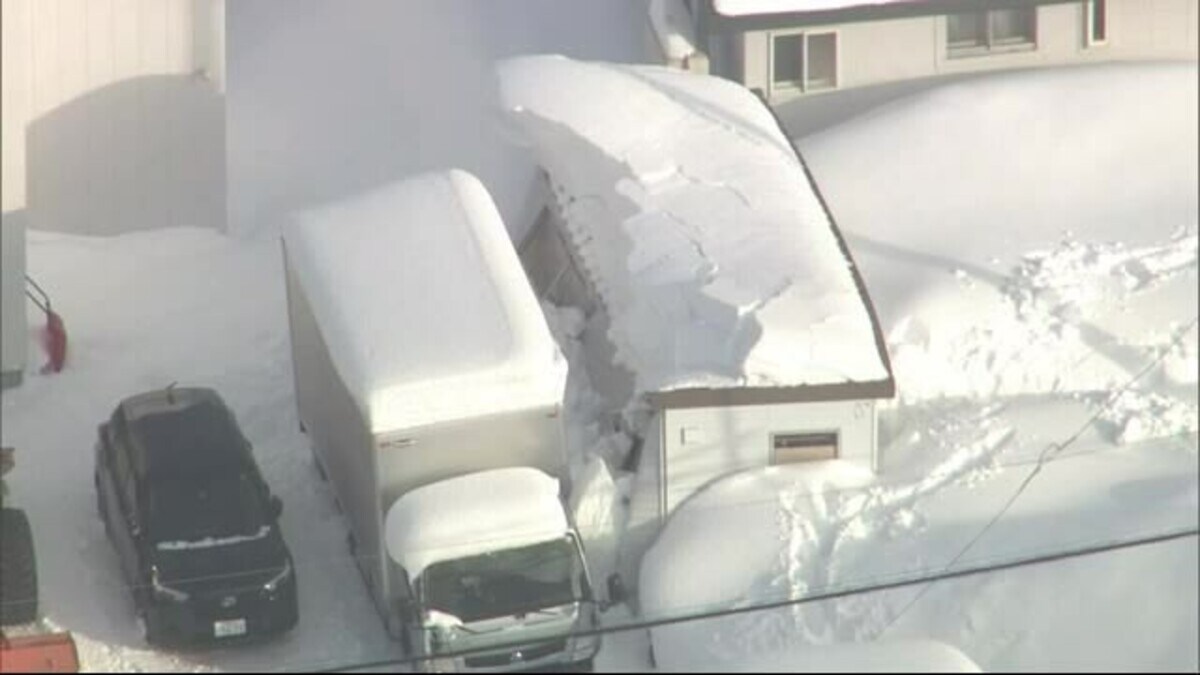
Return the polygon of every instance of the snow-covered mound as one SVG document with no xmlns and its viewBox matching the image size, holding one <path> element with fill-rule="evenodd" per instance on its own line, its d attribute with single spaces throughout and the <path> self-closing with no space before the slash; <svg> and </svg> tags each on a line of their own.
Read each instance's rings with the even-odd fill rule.
<svg viewBox="0 0 1200 675">
<path fill-rule="evenodd" d="M 901 673 L 982 673 L 978 665 L 959 650 L 947 644 L 929 640 L 912 640 L 871 643 L 851 643 L 803 647 L 749 655 L 735 663 L 711 664 L 697 668 L 699 672 L 803 673 L 878 672 Z"/>
<path fill-rule="evenodd" d="M 338 371 L 375 432 L 424 425 L 485 414 L 561 403 L 567 365 L 554 341 L 490 195 L 477 178 L 463 171 L 454 170 L 411 177 L 350 199 L 304 213 L 285 234 L 288 263 L 306 294 Z"/>
<path fill-rule="evenodd" d="M 944 86 L 894 103 L 798 141 L 863 273 L 888 340 L 899 395 L 904 399 L 1105 390 L 1121 384 L 1165 351 L 1171 352 L 1160 374 L 1182 389 L 1195 389 L 1197 332 L 1192 324 L 1200 298 L 1197 294 L 1198 157 L 1197 65 L 1182 63 L 1100 65 L 985 76 Z"/>
<path fill-rule="evenodd" d="M 872 319 L 829 218 L 794 151 L 763 104 L 747 90 L 729 81 L 656 67 L 585 63 L 552 56 L 516 58 L 499 66 L 502 106 L 529 138 L 554 187 L 560 209 L 587 276 L 607 309 L 616 359 L 633 373 L 640 392 L 696 387 L 789 386 L 891 380 Z"/>
</svg>

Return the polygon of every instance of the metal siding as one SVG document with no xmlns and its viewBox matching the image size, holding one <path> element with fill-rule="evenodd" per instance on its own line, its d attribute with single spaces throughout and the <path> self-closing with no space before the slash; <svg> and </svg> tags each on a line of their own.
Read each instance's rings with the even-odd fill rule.
<svg viewBox="0 0 1200 675">
<path fill-rule="evenodd" d="M 361 571 L 370 577 L 374 601 L 385 621 L 390 608 L 388 600 L 390 587 L 387 558 L 382 549 L 380 499 L 377 477 L 375 438 L 332 362 L 328 350 L 302 289 L 288 265 L 285 247 L 284 257 L 291 345 L 298 416 L 306 431 L 314 451 L 319 457 L 357 543 L 356 555 Z"/>
<path fill-rule="evenodd" d="M 750 406 L 673 409 L 665 411 L 664 429 L 666 454 L 663 475 L 665 506 L 668 516 L 683 501 L 715 479 L 744 470 L 768 466 L 771 460 L 771 434 L 776 433 L 796 433 L 836 431 L 839 435 L 839 459 L 872 466 L 874 459 L 874 402 L 870 400 L 796 403 Z"/>
</svg>

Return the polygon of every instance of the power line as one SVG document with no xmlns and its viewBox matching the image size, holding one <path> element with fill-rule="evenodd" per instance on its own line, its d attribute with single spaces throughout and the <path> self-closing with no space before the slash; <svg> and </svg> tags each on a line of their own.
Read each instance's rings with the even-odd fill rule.
<svg viewBox="0 0 1200 675">
<path fill-rule="evenodd" d="M 600 636 L 614 633 L 751 613 L 896 589 L 939 581 L 943 581 L 1041 564 L 1051 563 L 1184 539 L 1200 535 L 1200 528 L 1191 527 L 1130 540 L 1112 541 L 1071 550 L 1049 553 L 952 571 L 947 569 L 934 574 L 846 589 L 833 590 L 801 597 L 761 603 L 753 606 L 716 609 L 687 615 L 655 619 L 618 626 L 604 627 L 570 633 L 574 637 Z M 362 669 L 415 664 L 421 661 L 436 659 L 453 658 L 528 646 L 528 642 L 510 642 L 482 648 L 445 652 L 432 656 L 380 660 L 327 669 L 320 672 L 345 672 Z"/>
<path fill-rule="evenodd" d="M 1162 347 L 1160 353 L 1123 385 L 1111 393 L 1108 400 L 1067 439 L 1060 443 L 1052 443 L 1044 448 L 1030 472 L 1009 498 L 1004 505 L 954 557 L 944 568 L 949 570 L 1005 515 L 1039 473 L 1046 462 L 1057 457 L 1062 451 L 1076 442 L 1082 434 L 1106 413 L 1118 395 L 1126 391 L 1164 361 L 1167 356 L 1200 320 L 1199 315 L 1194 318 L 1179 331 L 1170 343 Z M 876 638 L 885 633 L 921 599 L 931 586 L 926 585 L 876 634 Z"/>
</svg>

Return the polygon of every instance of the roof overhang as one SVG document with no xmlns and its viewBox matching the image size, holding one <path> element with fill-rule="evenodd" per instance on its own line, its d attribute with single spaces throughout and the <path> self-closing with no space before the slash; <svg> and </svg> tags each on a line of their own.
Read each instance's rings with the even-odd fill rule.
<svg viewBox="0 0 1200 675">
<path fill-rule="evenodd" d="M 708 0 L 703 6 L 703 12 L 707 15 L 701 23 L 706 26 L 709 33 L 740 32 L 871 21 L 908 18 L 964 12 L 1058 4 L 1065 4 L 1078 0 L 916 0 L 878 4 L 863 4 L 834 9 L 736 15 L 721 14 L 717 9 L 714 0 Z"/>
</svg>

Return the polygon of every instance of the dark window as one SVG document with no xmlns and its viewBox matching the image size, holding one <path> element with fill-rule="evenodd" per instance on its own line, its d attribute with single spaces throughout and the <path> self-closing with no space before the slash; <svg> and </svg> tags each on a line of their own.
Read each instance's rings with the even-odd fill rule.
<svg viewBox="0 0 1200 675">
<path fill-rule="evenodd" d="M 950 49 L 985 48 L 987 44 L 987 27 L 986 12 L 972 12 L 974 13 L 955 14 L 947 16 L 947 38 Z"/>
<path fill-rule="evenodd" d="M 1102 43 L 1106 41 L 1107 35 L 1106 14 L 1107 16 L 1106 0 L 1091 0 L 1088 4 L 1089 34 L 1091 43 Z"/>
<path fill-rule="evenodd" d="M 1035 41 L 1034 20 L 1034 8 L 1018 8 L 1014 9 L 995 10 L 988 12 L 989 24 L 989 41 L 991 47 L 1015 44 L 1027 44 Z"/>
<path fill-rule="evenodd" d="M 837 46 L 836 35 L 832 33 L 823 33 L 808 36 L 807 46 L 808 66 L 806 77 L 806 89 L 832 88 L 837 86 Z"/>
<path fill-rule="evenodd" d="M 806 91 L 833 88 L 838 86 L 837 68 L 838 60 L 837 34 L 832 32 L 777 35 L 772 38 L 771 77 L 774 86 L 780 88 L 795 88 Z"/>
<path fill-rule="evenodd" d="M 800 86 L 803 80 L 803 35 L 799 34 L 779 36 L 774 38 L 773 72 L 773 82 L 777 84 Z"/>
<path fill-rule="evenodd" d="M 835 459 L 838 455 L 838 434 L 834 432 L 828 432 L 806 433 L 794 433 L 772 434 L 773 451 L 772 464 L 788 464 L 792 463 Z"/>
<path fill-rule="evenodd" d="M 968 56 L 1015 49 L 1028 49 L 1036 45 L 1036 7 L 1024 7 L 952 14 L 947 16 L 947 49 L 950 56 Z"/>
</svg>

